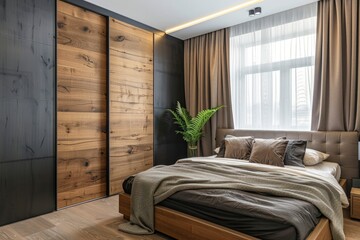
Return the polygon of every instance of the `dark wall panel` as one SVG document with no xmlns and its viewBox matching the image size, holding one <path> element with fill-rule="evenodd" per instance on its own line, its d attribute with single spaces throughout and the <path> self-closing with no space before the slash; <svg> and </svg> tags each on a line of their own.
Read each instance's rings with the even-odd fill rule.
<svg viewBox="0 0 360 240">
<path fill-rule="evenodd" d="M 55 192 L 54 183 L 54 174 L 52 170 L 54 167 L 54 158 L 44 158 L 40 159 L 31 159 L 23 161 L 17 161 L 0 164 L 0 225 L 1 225 L 46 213 L 54 210 L 54 198 Z"/>
<path fill-rule="evenodd" d="M 177 125 L 173 124 L 173 120 L 172 115 L 165 109 L 167 108 L 155 108 L 154 114 L 154 118 L 155 122 L 154 122 L 157 133 L 154 137 L 155 137 L 155 143 L 158 145 L 168 144 L 175 143 L 181 143 L 183 140 L 181 135 L 174 133 L 177 129 Z M 175 105 L 168 107 L 174 109 Z"/>
<path fill-rule="evenodd" d="M 54 72 L 54 57 L 53 46 L 38 43 L 23 39 L 11 38 L 9 36 L 0 34 L 0 82 L 1 86 L 0 95 L 0 127 L 0 134 L 1 138 L 0 151 L 0 162 L 32 158 L 40 158 L 54 156 L 54 114 L 53 110 Z"/>
<path fill-rule="evenodd" d="M 53 45 L 54 39 L 54 23 L 55 19 L 54 4 L 55 0 L 0 0 L 0 34 L 10 36 L 13 38 L 19 38 L 49 45 Z"/>
<path fill-rule="evenodd" d="M 42 214 L 55 209 L 55 183 L 54 120 L 55 55 L 54 40 L 55 29 L 55 0 L 0 0 L 0 137 L 0 225 Z"/>
<path fill-rule="evenodd" d="M 183 105 L 185 104 L 184 91 L 184 75 L 183 71 L 184 67 L 184 58 L 183 41 L 163 34 L 155 34 L 154 37 L 154 117 L 155 121 L 154 138 L 154 165 L 164 164 L 167 165 L 172 164 L 180 158 L 186 157 L 186 145 L 181 136 L 175 133 L 176 127 L 173 123 L 172 117 L 166 109 L 175 107 L 178 100 Z"/>
<path fill-rule="evenodd" d="M 156 71 L 155 74 L 155 81 L 156 85 L 155 91 L 156 93 L 154 97 L 155 105 L 158 108 L 168 108 L 176 105 L 176 101 L 184 102 L 184 83 L 183 78 L 184 78 L 182 73 L 173 73 L 170 66 L 169 70 L 164 69 Z M 178 65 L 174 65 L 173 68 L 178 68 Z M 166 64 L 162 66 L 167 66 Z"/>
</svg>

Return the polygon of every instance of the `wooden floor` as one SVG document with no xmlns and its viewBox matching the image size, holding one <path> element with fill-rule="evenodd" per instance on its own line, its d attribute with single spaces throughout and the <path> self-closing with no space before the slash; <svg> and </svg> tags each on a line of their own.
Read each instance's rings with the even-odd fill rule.
<svg viewBox="0 0 360 240">
<path fill-rule="evenodd" d="M 118 196 L 112 197 L 95 201 L 69 208 L 27 220 L 0 227 L 0 240 L 26 239 L 37 240 L 51 240 L 55 239 L 70 240 L 99 240 L 108 239 L 112 240 L 119 239 L 142 239 L 147 240 L 168 239 L 164 236 L 159 234 L 147 236 L 135 236 L 124 233 L 117 230 L 117 226 L 123 222 L 122 216 L 118 212 Z M 360 221 L 352 220 L 348 218 L 349 214 L 347 209 L 344 213 L 344 218 L 346 239 L 353 240 L 360 240 Z"/>
<path fill-rule="evenodd" d="M 347 240 L 360 240 L 360 220 L 356 220 L 350 219 L 349 215 L 350 215 L 349 211 L 349 207 L 348 209 L 344 210 L 344 229 L 346 237 Z"/>
<path fill-rule="evenodd" d="M 118 196 L 107 198 L 72 207 L 55 212 L 5 226 L 0 227 L 0 240 L 26 239 L 37 240 L 55 240 L 59 239 L 64 240 L 98 240 L 139 239 L 150 240 L 167 239 L 159 235 L 137 236 L 127 234 L 117 230 L 117 226 L 124 221 L 121 214 L 118 211 Z"/>
</svg>

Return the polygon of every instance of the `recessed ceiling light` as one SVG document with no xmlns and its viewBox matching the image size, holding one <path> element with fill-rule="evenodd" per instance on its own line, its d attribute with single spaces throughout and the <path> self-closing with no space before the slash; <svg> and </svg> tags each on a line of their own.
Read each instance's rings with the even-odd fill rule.
<svg viewBox="0 0 360 240">
<path fill-rule="evenodd" d="M 253 9 L 249 10 L 249 15 L 250 17 L 254 17 L 255 15 L 255 11 L 256 10 Z"/>
<path fill-rule="evenodd" d="M 167 34 L 181 30 L 206 21 L 210 20 L 214 18 L 219 17 L 238 10 L 249 6 L 263 1 L 264 0 L 250 0 L 236 6 L 226 9 L 223 10 L 209 15 L 192 21 L 186 23 L 169 29 L 164 32 L 167 33 Z"/>
</svg>

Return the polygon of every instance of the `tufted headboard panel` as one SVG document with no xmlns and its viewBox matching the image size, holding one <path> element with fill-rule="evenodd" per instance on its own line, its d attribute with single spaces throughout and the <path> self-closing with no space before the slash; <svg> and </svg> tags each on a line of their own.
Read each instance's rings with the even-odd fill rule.
<svg viewBox="0 0 360 240">
<path fill-rule="evenodd" d="M 256 138 L 275 138 L 283 136 L 290 140 L 296 140 L 298 139 L 307 141 L 307 147 L 330 154 L 329 161 L 338 163 L 341 167 L 341 177 L 348 179 L 357 178 L 359 177 L 358 144 L 359 137 L 358 132 L 327 131 L 310 131 L 306 132 L 302 131 L 273 131 L 251 130 L 227 129 L 218 129 L 216 136 L 216 145 L 219 146 L 221 142 L 226 135 L 241 136 L 252 136 Z"/>
</svg>

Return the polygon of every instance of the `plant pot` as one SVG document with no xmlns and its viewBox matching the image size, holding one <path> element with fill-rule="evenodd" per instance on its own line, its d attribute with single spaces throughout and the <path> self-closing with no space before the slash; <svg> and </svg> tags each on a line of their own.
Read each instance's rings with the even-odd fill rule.
<svg viewBox="0 0 360 240">
<path fill-rule="evenodd" d="M 197 144 L 195 145 L 188 144 L 187 153 L 187 154 L 189 158 L 192 157 L 197 157 L 198 155 L 198 149 Z"/>
</svg>

